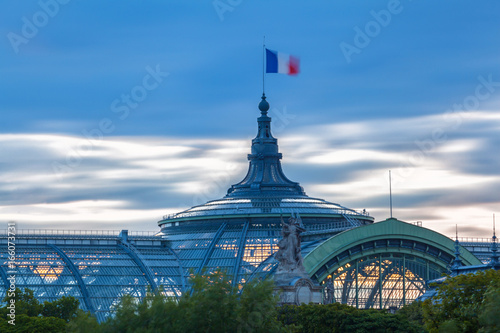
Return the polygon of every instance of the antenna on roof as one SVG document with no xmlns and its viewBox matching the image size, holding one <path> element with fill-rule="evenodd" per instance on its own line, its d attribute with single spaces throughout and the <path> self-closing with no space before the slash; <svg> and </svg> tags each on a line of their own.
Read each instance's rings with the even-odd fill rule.
<svg viewBox="0 0 500 333">
<path fill-rule="evenodd" d="M 389 170 L 389 182 L 390 198 L 390 218 L 394 217 L 393 216 L 392 209 L 392 183 L 391 170 Z"/>
<path fill-rule="evenodd" d="M 495 215 L 493 212 L 493 237 L 496 238 L 495 227 Z"/>
</svg>

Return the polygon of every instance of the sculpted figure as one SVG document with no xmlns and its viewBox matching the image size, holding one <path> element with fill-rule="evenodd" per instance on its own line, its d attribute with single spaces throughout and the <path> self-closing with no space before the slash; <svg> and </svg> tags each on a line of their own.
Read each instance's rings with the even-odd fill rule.
<svg viewBox="0 0 500 333">
<path fill-rule="evenodd" d="M 305 231 L 300 222 L 301 222 L 300 217 L 298 215 L 292 216 L 288 219 L 288 223 L 285 223 L 281 218 L 282 231 L 281 229 L 282 238 L 278 243 L 278 251 L 275 258 L 279 261 L 278 272 L 285 272 L 304 271 L 301 252 L 301 244 L 300 233 Z"/>
</svg>

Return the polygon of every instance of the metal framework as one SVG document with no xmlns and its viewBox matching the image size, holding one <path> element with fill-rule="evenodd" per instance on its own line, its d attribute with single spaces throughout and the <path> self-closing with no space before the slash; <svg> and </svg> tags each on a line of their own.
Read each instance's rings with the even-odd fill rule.
<svg viewBox="0 0 500 333">
<path fill-rule="evenodd" d="M 182 291 L 186 290 L 187 284 L 184 267 L 183 266 L 181 261 L 177 254 L 169 247 L 167 247 L 169 251 L 175 258 L 178 268 L 181 284 L 181 291 Z"/>
<path fill-rule="evenodd" d="M 145 275 L 153 291 L 157 291 L 158 287 L 153 276 L 153 272 L 151 270 L 147 265 L 144 260 L 141 260 L 140 255 L 135 248 L 131 245 L 123 242 L 118 242 L 118 246 L 128 253 L 130 256 Z"/>
<path fill-rule="evenodd" d="M 230 187 L 226 196 L 163 218 L 159 223 L 162 233 L 155 235 L 96 231 L 60 231 L 16 232 L 16 287 L 31 288 L 39 301 L 52 300 L 68 294 L 79 299 L 81 308 L 93 312 L 101 322 L 112 314 L 121 297 L 127 294 L 141 300 L 149 290 L 161 288 L 168 297 L 178 297 L 190 288 L 186 279 L 191 273 L 220 268 L 233 278 L 233 283 L 244 286 L 246 280 L 271 276 L 278 265 L 274 259 L 281 230 L 280 219 L 299 213 L 306 231 L 302 235 L 302 253 L 305 257 L 304 265 L 312 278 L 325 285 L 326 295 L 333 301 L 339 301 L 361 307 L 397 307 L 414 299 L 423 289 L 423 281 L 444 271 L 453 258 L 453 241 L 432 231 L 392 219 L 378 223 L 365 211 L 356 211 L 338 204 L 307 196 L 300 184 L 287 179 L 282 169 L 277 141 L 271 134 L 271 119 L 267 114 L 269 106 L 264 95 L 259 105 L 258 132 L 252 143 L 248 172 L 242 181 Z M 4 298 L 9 285 L 5 272 L 8 262 L 7 251 L 0 251 L 0 273 L 3 283 L 0 287 L 0 299 Z M 462 259 L 465 264 L 477 264 L 481 262 L 463 248 Z M 0 246 L 7 248 L 7 235 L 0 235 Z"/>
<path fill-rule="evenodd" d="M 351 225 L 351 227 L 357 227 L 363 225 L 356 219 L 351 218 L 348 214 L 342 213 L 342 215 Z"/>
<path fill-rule="evenodd" d="M 223 232 L 227 225 L 227 223 L 222 223 L 218 229 L 215 235 L 211 241 L 205 254 L 201 263 L 198 268 L 197 273 L 200 274 L 202 270 L 206 267 L 207 262 L 214 249 L 215 245 L 221 236 Z"/>
<path fill-rule="evenodd" d="M 424 293 L 426 288 L 425 281 L 429 278 L 439 277 L 444 270 L 440 267 L 414 256 L 409 256 L 405 254 L 399 255 L 391 253 L 380 254 L 357 259 L 350 263 L 338 268 L 323 281 L 323 285 L 327 286 L 333 302 L 339 302 L 360 308 L 398 308 L 409 303 Z"/>
<path fill-rule="evenodd" d="M 5 272 L 3 267 L 1 265 L 0 268 L 0 277 L 1 277 L 3 282 L 6 287 L 6 289 L 8 289 L 10 284 L 7 278 L 7 274 Z"/>
<path fill-rule="evenodd" d="M 244 243 L 246 239 L 248 230 L 250 223 L 249 221 L 246 221 L 242 230 L 238 244 L 238 251 L 237 258 L 235 261 L 234 269 L 234 273 L 232 281 L 233 286 L 234 284 L 235 286 L 238 281 L 238 276 L 240 268 L 241 262 L 243 259 L 243 255 L 242 255 L 245 248 L 245 244 Z"/>
<path fill-rule="evenodd" d="M 129 294 L 141 299 L 148 290 L 161 286 L 167 296 L 177 297 L 189 288 L 186 278 L 192 269 L 220 267 L 228 271 L 236 283 L 243 284 L 250 279 L 270 277 L 274 272 L 278 263 L 273 258 L 280 235 L 276 223 L 265 223 L 248 220 L 239 222 L 221 222 L 217 225 L 193 226 L 165 239 L 153 236 L 129 237 L 127 241 L 135 251 L 122 245 L 123 238 L 118 235 L 83 235 L 19 234 L 16 250 L 16 285 L 20 288 L 31 288 L 40 301 L 53 300 L 64 295 L 74 296 L 80 300 L 82 309 L 94 312 L 101 321 L 109 316 L 122 295 Z M 323 238 L 307 240 L 302 243 L 302 252 L 305 256 L 304 263 L 312 278 L 323 284 L 331 296 L 332 301 L 339 301 L 359 307 L 397 307 L 408 303 L 421 294 L 425 286 L 423 281 L 439 276 L 452 259 L 453 241 L 430 230 L 393 220 L 360 227 L 341 233 L 327 240 Z M 0 252 L 0 273 L 3 282 L 0 286 L 0 297 L 4 297 L 9 285 L 6 273 L 8 258 L 6 252 Z M 481 262 L 462 248 L 461 253 L 464 265 L 477 265 Z M 4 246 L 8 238 L 0 236 L 0 246 Z"/>
<path fill-rule="evenodd" d="M 425 281 L 436 278 L 447 271 L 454 258 L 454 245 L 452 240 L 431 230 L 393 219 L 388 220 L 360 228 L 353 229 L 333 237 L 316 248 L 305 257 L 304 264 L 313 279 L 325 286 L 327 299 L 332 302 L 340 302 L 362 308 L 398 308 L 412 301 L 425 292 Z M 462 247 L 462 259 L 466 265 L 480 264 L 479 260 Z"/>
<path fill-rule="evenodd" d="M 143 298 L 147 291 L 161 285 L 167 296 L 178 297 L 186 287 L 185 276 L 180 258 L 165 243 L 160 237 L 150 236 L 133 236 L 128 238 L 129 248 L 122 245 L 122 238 L 116 234 L 61 234 L 18 231 L 16 238 L 16 254 L 15 269 L 16 287 L 21 289 L 28 288 L 33 290 L 35 295 L 41 302 L 54 300 L 62 296 L 75 296 L 80 302 L 80 307 L 84 310 L 93 312 L 101 322 L 112 313 L 121 296 L 128 294 L 138 298 Z M 9 282 L 4 275 L 8 264 L 8 257 L 6 251 L 0 251 L 0 273 L 3 282 L 0 286 L 0 299 L 4 298 L 9 287 Z M 0 235 L 0 247 L 6 246 L 8 238 Z M 145 274 L 146 266 L 151 274 Z M 134 251 L 129 249 L 133 245 Z"/>
<path fill-rule="evenodd" d="M 89 311 L 94 312 L 94 309 L 90 300 L 90 297 L 84 282 L 80 274 L 75 266 L 71 260 L 67 256 L 64 252 L 59 249 L 56 245 L 52 244 L 48 244 L 61 258 L 69 268 L 72 273 L 77 281 L 83 297 L 83 301 L 84 301 L 86 306 Z"/>
</svg>

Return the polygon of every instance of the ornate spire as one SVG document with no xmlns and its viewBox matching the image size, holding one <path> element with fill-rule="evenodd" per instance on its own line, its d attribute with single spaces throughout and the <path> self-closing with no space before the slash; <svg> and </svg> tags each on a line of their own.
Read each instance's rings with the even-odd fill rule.
<svg viewBox="0 0 500 333">
<path fill-rule="evenodd" d="M 493 233 L 491 247 L 491 251 L 492 253 L 489 265 L 495 268 L 500 266 L 500 262 L 499 258 L 498 249 L 497 238 L 495 232 L 495 216 L 493 213 Z"/>
<path fill-rule="evenodd" d="M 258 123 L 258 131 L 257 135 L 252 141 L 251 152 L 248 156 L 249 164 L 249 169 L 245 178 L 239 183 L 232 186 L 228 191 L 227 197 L 252 196 L 273 196 L 277 197 L 288 196 L 306 196 L 304 190 L 298 183 L 290 181 L 284 174 L 282 170 L 280 160 L 283 156 L 279 152 L 277 139 L 272 136 L 271 129 L 271 118 L 266 114 L 270 107 L 265 95 L 263 93 L 259 106 L 262 115 L 257 119 Z"/>
<path fill-rule="evenodd" d="M 454 275 L 458 275 L 458 268 L 464 265 L 460 257 L 460 245 L 458 239 L 458 228 L 456 224 L 456 235 L 455 246 L 455 250 L 454 255 L 455 253 L 455 259 L 454 259 L 450 268 L 452 272 Z"/>
</svg>

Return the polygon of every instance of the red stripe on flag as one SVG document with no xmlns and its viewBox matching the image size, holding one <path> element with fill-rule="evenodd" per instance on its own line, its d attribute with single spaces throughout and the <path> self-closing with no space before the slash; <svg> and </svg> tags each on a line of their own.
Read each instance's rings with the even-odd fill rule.
<svg viewBox="0 0 500 333">
<path fill-rule="evenodd" d="M 290 56 L 289 67 L 289 75 L 295 75 L 299 73 L 300 62 L 298 57 Z"/>
</svg>

